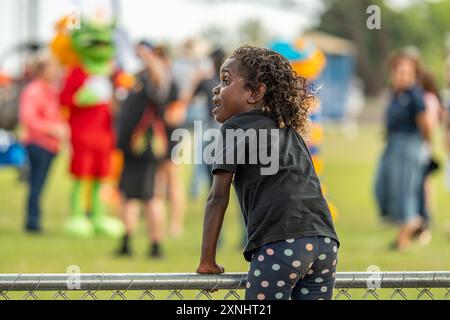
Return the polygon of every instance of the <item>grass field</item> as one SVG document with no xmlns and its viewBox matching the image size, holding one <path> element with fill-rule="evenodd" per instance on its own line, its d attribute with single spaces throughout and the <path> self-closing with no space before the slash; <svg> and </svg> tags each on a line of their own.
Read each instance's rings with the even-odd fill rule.
<svg viewBox="0 0 450 320">
<path fill-rule="evenodd" d="M 70 180 L 67 172 L 67 156 L 59 156 L 52 170 L 43 203 L 45 236 L 26 235 L 22 230 L 25 202 L 26 186 L 17 181 L 17 173 L 10 169 L 0 169 L 0 273 L 64 273 L 69 265 L 78 265 L 83 273 L 116 272 L 155 272 L 166 273 L 195 271 L 199 259 L 203 208 L 203 201 L 188 203 L 185 235 L 179 239 L 167 239 L 164 245 L 166 258 L 162 260 L 152 260 L 147 257 L 148 243 L 142 222 L 138 233 L 133 240 L 136 255 L 129 259 L 114 257 L 113 252 L 118 245 L 117 241 L 106 238 L 96 238 L 88 240 L 79 240 L 67 237 L 61 230 L 69 211 Z M 450 240 L 445 232 L 445 224 L 450 218 L 450 198 L 443 186 L 443 170 L 433 178 L 433 211 L 434 215 L 433 238 L 429 246 L 423 247 L 416 244 L 404 253 L 390 251 L 388 247 L 395 235 L 395 230 L 381 225 L 378 219 L 372 195 L 373 178 L 375 167 L 382 145 L 381 130 L 374 126 L 364 126 L 357 138 L 350 140 L 344 137 L 337 128 L 327 127 L 323 154 L 326 164 L 324 182 L 327 186 L 330 198 L 339 210 L 336 226 L 342 243 L 338 271 L 366 271 L 369 266 L 376 265 L 383 271 L 424 270 L 450 270 Z M 248 267 L 242 256 L 239 246 L 241 230 L 238 210 L 235 202 L 227 213 L 224 230 L 223 244 L 218 254 L 218 261 L 224 265 L 226 270 L 232 272 L 246 271 Z M 186 185 L 191 171 L 186 169 Z M 438 150 L 439 156 L 443 159 L 443 150 Z"/>
</svg>

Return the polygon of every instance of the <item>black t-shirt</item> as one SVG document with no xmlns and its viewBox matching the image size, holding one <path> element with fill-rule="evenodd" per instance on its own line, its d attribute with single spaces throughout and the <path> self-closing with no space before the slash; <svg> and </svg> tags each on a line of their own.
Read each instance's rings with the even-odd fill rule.
<svg viewBox="0 0 450 320">
<path fill-rule="evenodd" d="M 244 250 L 244 256 L 247 261 L 251 261 L 253 251 L 269 243 L 301 237 L 318 236 L 325 236 L 339 241 L 335 231 L 330 211 L 322 192 L 320 183 L 314 169 L 311 157 L 305 143 L 299 134 L 291 127 L 279 129 L 274 120 L 260 111 L 255 110 L 236 115 L 224 123 L 220 133 L 223 138 L 223 148 L 218 146 L 212 171 L 224 170 L 235 173 L 233 184 L 237 193 L 248 234 L 248 241 Z M 239 136 L 233 145 L 226 143 L 227 135 L 233 133 Z M 270 161 L 261 156 L 255 162 L 255 155 L 270 155 Z M 242 132 L 247 133 L 246 137 L 242 138 Z"/>
</svg>

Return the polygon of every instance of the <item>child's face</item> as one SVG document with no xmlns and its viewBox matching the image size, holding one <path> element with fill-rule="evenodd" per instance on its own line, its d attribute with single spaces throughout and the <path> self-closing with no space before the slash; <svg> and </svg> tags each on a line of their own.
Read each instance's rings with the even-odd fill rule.
<svg viewBox="0 0 450 320">
<path fill-rule="evenodd" d="M 240 62 L 233 58 L 228 58 L 223 64 L 220 71 L 220 78 L 221 82 L 213 90 L 214 97 L 213 100 L 216 107 L 212 112 L 217 122 L 223 123 L 236 114 L 247 111 L 252 108 L 249 104 L 248 100 L 252 94 L 252 90 L 245 88 L 245 80 L 239 74 L 238 68 Z"/>
</svg>

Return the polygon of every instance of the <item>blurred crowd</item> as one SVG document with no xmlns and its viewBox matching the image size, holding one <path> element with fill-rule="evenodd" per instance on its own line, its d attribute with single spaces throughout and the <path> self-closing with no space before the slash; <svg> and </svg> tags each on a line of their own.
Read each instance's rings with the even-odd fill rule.
<svg viewBox="0 0 450 320">
<path fill-rule="evenodd" d="M 120 241 L 116 254 L 123 256 L 133 255 L 132 241 L 142 212 L 146 219 L 149 241 L 149 256 L 156 258 L 163 256 L 162 244 L 167 234 L 176 238 L 183 234 L 188 197 L 193 200 L 199 198 L 204 187 L 210 187 L 212 182 L 211 169 L 205 164 L 194 164 L 193 173 L 186 193 L 183 168 L 173 163 L 172 152 L 176 144 L 170 137 L 177 128 L 194 129 L 192 125 L 195 120 L 202 121 L 203 129 L 214 128 L 218 126 L 211 113 L 213 108 L 212 89 L 220 80 L 219 71 L 227 53 L 221 48 L 213 48 L 200 39 L 187 40 L 175 53 L 165 46 L 145 40 L 135 44 L 134 53 L 140 64 L 140 71 L 133 75 L 121 73 L 119 82 L 111 80 L 114 95 L 108 107 L 113 132 L 114 150 L 108 158 L 106 180 L 117 195 L 123 230 L 120 234 Z M 383 218 L 398 225 L 398 236 L 391 246 L 395 249 L 405 250 L 415 238 L 425 245 L 431 240 L 432 215 L 431 210 L 429 176 L 444 166 L 434 153 L 433 137 L 440 126 L 444 128 L 446 149 L 450 155 L 450 119 L 447 107 L 433 75 L 422 62 L 418 51 L 410 48 L 393 53 L 389 62 L 390 96 L 385 115 L 386 144 L 378 166 L 375 184 L 375 196 L 380 213 Z M 42 233 L 41 195 L 54 159 L 64 145 L 74 148 L 74 130 L 68 110 L 62 109 L 61 93 L 66 83 L 67 70 L 48 52 L 38 53 L 26 69 L 20 90 L 19 115 L 21 134 L 20 140 L 25 145 L 28 161 L 27 179 L 29 186 L 25 224 L 26 232 Z M 105 185 L 94 183 L 91 187 L 94 195 L 82 205 L 79 196 L 84 192 L 81 185 L 74 184 L 70 209 L 77 215 L 95 214 L 103 208 L 97 195 Z M 84 234 L 79 220 L 72 220 L 68 229 L 79 235 Z M 202 141 L 195 141 L 193 153 L 202 155 Z M 450 89 L 450 57 L 446 65 L 446 80 Z M 88 134 L 89 139 L 105 144 L 101 137 Z M 117 64 L 114 74 L 119 74 L 120 69 Z M 166 223 L 166 210 L 169 218 Z M 99 156 L 94 161 L 101 161 Z"/>
<path fill-rule="evenodd" d="M 171 133 L 180 127 L 191 129 L 194 120 L 202 121 L 203 129 L 217 126 L 211 113 L 213 106 L 211 97 L 213 88 L 219 81 L 219 70 L 226 53 L 220 48 L 212 48 L 202 40 L 189 39 L 174 54 L 167 47 L 144 40 L 135 45 L 134 51 L 141 67 L 140 71 L 133 75 L 122 72 L 120 84 L 112 80 L 110 85 L 114 87 L 114 95 L 109 106 L 115 141 L 109 164 L 101 167 L 108 170 L 106 180 L 119 196 L 120 215 L 124 228 L 116 254 L 128 256 L 133 254 L 131 239 L 136 230 L 141 210 L 146 218 L 150 245 L 149 256 L 156 258 L 163 256 L 162 243 L 166 235 L 166 229 L 171 237 L 177 238 L 183 235 L 187 196 L 196 199 L 200 196 L 204 186 L 210 186 L 212 179 L 210 168 L 203 164 L 196 165 L 189 186 L 189 195 L 185 191 L 184 174 L 181 167 L 174 164 L 171 157 L 176 142 L 171 140 Z M 65 101 L 62 92 L 68 85 L 66 77 L 69 70 L 61 66 L 52 54 L 44 50 L 37 54 L 30 65 L 31 75 L 20 95 L 19 110 L 19 119 L 21 131 L 20 139 L 25 146 L 28 160 L 28 179 L 29 188 L 25 226 L 25 231 L 33 233 L 42 233 L 41 195 L 54 159 L 64 145 L 68 145 L 73 154 L 75 146 L 73 116 L 66 114 L 72 112 L 63 108 L 69 103 Z M 95 213 L 98 199 L 96 195 L 85 201 L 87 205 L 79 203 L 78 194 L 83 192 L 83 185 L 75 185 L 72 193 L 71 210 L 79 216 L 78 211 L 83 211 L 81 215 Z M 86 235 L 80 220 L 71 220 L 67 230 L 76 235 Z M 108 143 L 103 136 L 92 133 L 89 138 L 103 144 Z M 194 152 L 202 152 L 202 142 L 198 141 Z M 75 169 L 72 158 L 72 174 L 84 169 Z M 94 161 L 103 162 L 100 154 Z M 116 65 L 115 75 L 122 70 Z M 166 224 L 166 205 L 169 219 Z M 96 184 L 89 187 L 95 190 Z M 82 166 L 87 165 L 84 158 Z"/>
</svg>

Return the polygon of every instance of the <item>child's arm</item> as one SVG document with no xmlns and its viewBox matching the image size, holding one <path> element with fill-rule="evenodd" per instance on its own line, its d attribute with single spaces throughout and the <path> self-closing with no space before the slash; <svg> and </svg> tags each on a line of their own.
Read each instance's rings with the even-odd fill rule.
<svg viewBox="0 0 450 320">
<path fill-rule="evenodd" d="M 198 268 L 197 269 L 197 273 L 211 273 L 215 274 L 224 272 L 224 268 L 216 263 L 216 249 L 218 239 L 222 225 L 225 212 L 229 202 L 229 197 L 230 187 L 233 177 L 233 173 L 224 171 L 217 171 L 214 175 L 212 188 L 209 195 L 205 211 L 204 225 L 202 245 L 201 260 Z"/>
</svg>

